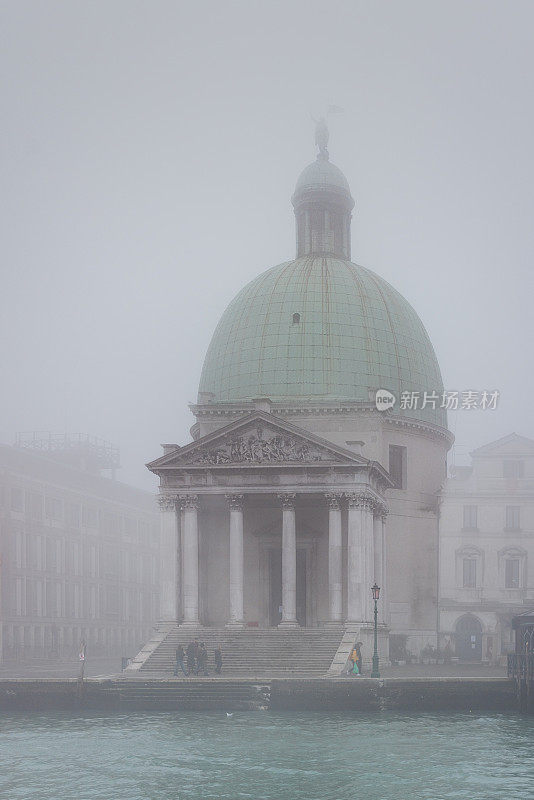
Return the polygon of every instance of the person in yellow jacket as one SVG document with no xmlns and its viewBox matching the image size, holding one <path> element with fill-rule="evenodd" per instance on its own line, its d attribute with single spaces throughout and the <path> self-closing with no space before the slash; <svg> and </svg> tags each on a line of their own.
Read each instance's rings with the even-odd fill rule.
<svg viewBox="0 0 534 800">
<path fill-rule="evenodd" d="M 349 674 L 356 676 L 361 675 L 361 642 L 357 642 L 352 649 L 349 658 L 350 665 Z"/>
</svg>

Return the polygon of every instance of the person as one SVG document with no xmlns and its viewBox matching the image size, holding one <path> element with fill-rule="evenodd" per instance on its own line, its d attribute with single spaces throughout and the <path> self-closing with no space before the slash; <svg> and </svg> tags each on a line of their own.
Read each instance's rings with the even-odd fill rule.
<svg viewBox="0 0 534 800">
<path fill-rule="evenodd" d="M 195 674 L 198 674 L 199 670 L 199 661 L 200 645 L 198 639 L 195 639 L 193 644 L 194 648 L 194 659 L 195 667 L 194 665 Z"/>
<path fill-rule="evenodd" d="M 215 671 L 217 674 L 221 674 L 222 666 L 222 651 L 218 645 L 214 652 Z"/>
<path fill-rule="evenodd" d="M 207 662 L 208 657 L 204 641 L 199 646 L 197 658 L 197 667 L 196 674 L 198 675 L 201 670 L 206 677 L 208 675 Z"/>
<path fill-rule="evenodd" d="M 196 662 L 195 652 L 196 650 L 194 642 L 190 642 L 187 648 L 186 654 L 187 664 L 187 671 L 190 676 L 195 672 Z"/>
<path fill-rule="evenodd" d="M 357 676 L 361 675 L 361 650 L 362 642 L 356 642 L 350 654 L 349 659 L 352 664 L 352 666 L 349 671 L 349 674 L 353 676 Z"/>
<path fill-rule="evenodd" d="M 188 674 L 184 665 L 185 653 L 182 645 L 179 645 L 176 650 L 175 655 L 175 663 L 174 676 L 178 676 L 178 671 L 180 668 L 186 677 Z"/>
</svg>

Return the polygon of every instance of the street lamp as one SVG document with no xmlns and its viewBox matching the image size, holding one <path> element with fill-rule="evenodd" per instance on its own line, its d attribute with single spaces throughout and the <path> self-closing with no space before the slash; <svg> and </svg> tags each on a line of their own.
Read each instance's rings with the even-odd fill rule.
<svg viewBox="0 0 534 800">
<path fill-rule="evenodd" d="M 375 581 L 375 583 L 371 588 L 372 596 L 374 603 L 374 649 L 372 661 L 372 667 L 371 678 L 380 678 L 379 667 L 379 659 L 377 645 L 377 619 L 378 613 L 377 608 L 377 604 L 380 594 L 380 588 Z"/>
</svg>

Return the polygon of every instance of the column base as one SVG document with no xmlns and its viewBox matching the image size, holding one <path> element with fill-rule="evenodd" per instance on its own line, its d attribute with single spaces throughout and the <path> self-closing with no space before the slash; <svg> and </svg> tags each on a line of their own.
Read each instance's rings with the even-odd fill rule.
<svg viewBox="0 0 534 800">
<path fill-rule="evenodd" d="M 182 628 L 198 629 L 203 627 L 200 622 L 198 620 L 194 621 L 183 621 L 181 622 L 179 627 Z"/>
<path fill-rule="evenodd" d="M 342 620 L 337 621 L 335 620 L 329 620 L 325 622 L 324 621 L 323 627 L 328 628 L 339 628 L 343 626 L 343 624 Z"/>
<path fill-rule="evenodd" d="M 372 623 L 369 623 L 362 620 L 346 620 L 343 624 L 346 631 L 349 632 L 358 632 L 361 628 L 365 628 L 371 626 L 372 628 Z"/>
<path fill-rule="evenodd" d="M 244 621 L 230 621 L 225 624 L 225 629 L 230 629 L 237 630 L 245 628 L 245 624 Z"/>
<path fill-rule="evenodd" d="M 280 622 L 277 627 L 280 629 L 295 629 L 300 628 L 300 626 L 297 620 L 287 620 Z"/>
<path fill-rule="evenodd" d="M 180 621 L 176 619 L 177 620 L 158 620 L 154 626 L 155 630 L 158 632 L 167 632 L 180 625 Z"/>
</svg>

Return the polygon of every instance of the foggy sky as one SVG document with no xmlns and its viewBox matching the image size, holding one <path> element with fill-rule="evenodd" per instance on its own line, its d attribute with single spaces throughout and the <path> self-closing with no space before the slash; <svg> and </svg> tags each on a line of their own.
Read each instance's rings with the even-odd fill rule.
<svg viewBox="0 0 534 800">
<path fill-rule="evenodd" d="M 143 464 L 161 455 L 160 442 L 187 443 L 203 358 L 218 318 L 237 291 L 264 269 L 294 257 L 294 218 L 290 200 L 299 171 L 315 157 L 310 116 L 335 103 L 346 110 L 331 120 L 330 157 L 348 178 L 356 204 L 353 222 L 353 260 L 381 274 L 407 298 L 422 318 L 436 350 L 447 390 L 500 389 L 499 411 L 458 411 L 448 419 L 457 440 L 453 457 L 462 464 L 471 449 L 513 431 L 534 438 L 532 353 L 533 185 L 534 4 L 530 2 L 447 1 L 345 2 L 183 2 L 118 0 L 13 2 L 1 2 L 0 71 L 3 97 L 1 355 L 3 385 L 0 413 L 0 441 L 12 444 L 17 430 L 83 431 L 109 439 L 122 449 L 121 480 L 150 488 L 156 483 Z"/>
</svg>

